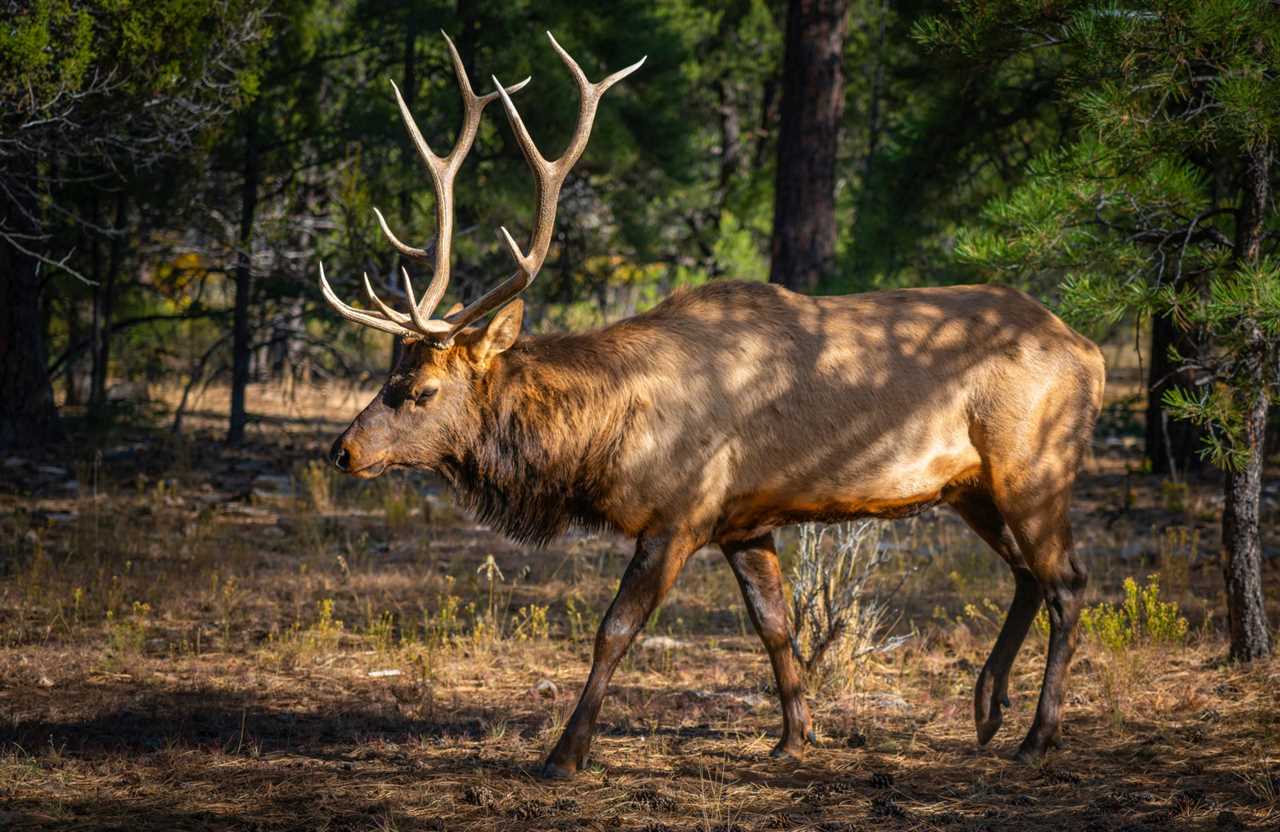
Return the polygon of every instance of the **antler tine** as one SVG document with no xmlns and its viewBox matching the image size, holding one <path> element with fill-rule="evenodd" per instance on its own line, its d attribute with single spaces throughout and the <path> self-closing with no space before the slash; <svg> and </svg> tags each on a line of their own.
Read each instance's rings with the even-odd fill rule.
<svg viewBox="0 0 1280 832">
<path fill-rule="evenodd" d="M 641 67 L 645 58 L 593 84 L 566 50 L 547 32 L 551 44 L 577 83 L 580 98 L 578 123 L 562 155 L 552 163 L 542 155 L 506 91 L 496 77 L 492 78 L 517 141 L 534 174 L 536 207 L 528 254 L 524 254 L 505 227 L 500 228 L 501 235 L 518 267 L 519 271 L 451 318 L 454 332 L 512 299 L 530 284 L 542 266 L 550 247 L 559 194 L 565 179 L 587 146 L 601 96 L 614 84 Z"/>
<path fill-rule="evenodd" d="M 333 308 L 343 317 L 354 322 L 380 330 L 397 336 L 412 335 L 412 331 L 393 320 L 388 319 L 350 307 L 339 299 L 332 289 L 328 282 L 321 262 L 319 269 L 320 273 L 320 285 L 324 296 Z"/>
<path fill-rule="evenodd" d="M 393 309 L 383 302 L 376 294 L 368 277 L 367 272 L 363 276 L 366 293 L 371 302 L 377 306 L 384 316 L 393 321 L 402 325 L 407 323 L 411 320 L 410 316 L 399 312 Z"/>
</svg>

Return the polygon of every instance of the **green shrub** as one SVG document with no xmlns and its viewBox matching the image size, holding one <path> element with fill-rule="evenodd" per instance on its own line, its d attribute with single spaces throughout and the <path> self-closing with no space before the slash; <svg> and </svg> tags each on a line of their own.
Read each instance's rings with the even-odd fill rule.
<svg viewBox="0 0 1280 832">
<path fill-rule="evenodd" d="M 1120 652 L 1138 643 L 1182 644 L 1187 638 L 1188 622 L 1180 613 L 1177 602 L 1160 600 L 1159 575 L 1149 575 L 1145 586 L 1140 586 L 1130 577 L 1124 581 L 1125 598 L 1119 606 L 1103 603 L 1082 611 L 1080 620 L 1086 634 L 1111 652 Z"/>
</svg>

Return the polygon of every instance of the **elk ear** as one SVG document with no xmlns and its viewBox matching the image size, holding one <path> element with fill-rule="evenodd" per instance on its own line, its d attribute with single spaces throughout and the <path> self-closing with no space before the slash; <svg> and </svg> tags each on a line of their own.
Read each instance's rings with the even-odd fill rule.
<svg viewBox="0 0 1280 832">
<path fill-rule="evenodd" d="M 523 317 L 524 306 L 522 299 L 516 299 L 498 311 L 484 327 L 474 332 L 466 344 L 473 359 L 478 363 L 483 364 L 496 355 L 510 348 L 519 336 Z"/>
</svg>

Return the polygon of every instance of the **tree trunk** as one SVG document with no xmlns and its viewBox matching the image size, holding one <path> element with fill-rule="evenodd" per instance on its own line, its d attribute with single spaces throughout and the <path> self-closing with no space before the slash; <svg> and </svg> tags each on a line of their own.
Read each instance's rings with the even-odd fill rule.
<svg viewBox="0 0 1280 832">
<path fill-rule="evenodd" d="M 874 66 L 872 70 L 866 121 L 866 144 L 859 171 L 859 190 L 852 219 L 855 224 L 860 223 L 870 204 L 874 186 L 872 180 L 878 149 L 884 131 L 881 110 L 884 87 L 885 65 L 885 48 L 887 21 L 889 11 L 886 0 L 877 7 L 876 35 L 874 42 Z M 851 267 L 855 267 L 859 252 L 855 245 Z"/>
<path fill-rule="evenodd" d="M 847 0 L 789 0 L 786 28 L 781 129 L 778 146 L 770 281 L 801 291 L 813 291 L 831 268 L 836 242 L 835 209 L 835 170 L 838 130 L 844 102 L 842 55 L 847 23 Z"/>
<path fill-rule="evenodd" d="M 233 328 L 233 360 L 230 416 L 227 442 L 234 444 L 243 441 L 247 417 L 245 398 L 250 375 L 251 349 L 250 306 L 253 287 L 252 274 L 252 236 L 259 190 L 258 127 L 257 104 L 251 106 L 246 116 L 245 153 L 242 188 L 242 199 L 235 281 L 235 294 Z"/>
<path fill-rule="evenodd" d="M 1233 660 L 1248 661 L 1268 655 L 1271 648 L 1261 577 L 1260 505 L 1268 402 L 1265 336 L 1256 324 L 1250 323 L 1249 345 L 1241 360 L 1244 370 L 1232 381 L 1235 395 L 1242 406 L 1242 437 L 1246 458 L 1242 469 L 1228 471 L 1224 487 L 1223 542 L 1225 551 L 1224 570 L 1230 627 L 1230 655 Z M 1271 146 L 1263 145 L 1248 152 L 1245 158 L 1242 202 L 1237 214 L 1235 253 L 1237 265 L 1257 263 L 1261 256 L 1265 217 L 1269 198 L 1270 170 L 1273 154 Z"/>
<path fill-rule="evenodd" d="M 47 347 L 41 307 L 42 288 L 37 260 L 4 240 L 0 240 L 0 392 L 0 448 L 18 448 L 41 445 L 62 438 L 62 433 L 47 365 Z M 31 199 L 22 204 L 6 203 L 4 227 L 30 246 L 40 244 L 33 237 L 40 231 L 34 219 L 38 208 Z"/>
<path fill-rule="evenodd" d="M 720 163 L 717 194 L 717 208 L 720 213 L 724 211 L 729 194 L 734 181 L 741 171 L 743 158 L 742 150 L 740 114 L 729 79 L 720 78 L 715 83 L 718 100 L 718 111 L 720 131 Z"/>
<path fill-rule="evenodd" d="M 1190 421 L 1169 419 L 1163 404 L 1163 397 L 1166 391 L 1174 386 L 1192 390 L 1194 383 L 1194 373 L 1182 369 L 1179 364 L 1168 359 L 1171 346 L 1182 356 L 1194 356 L 1198 350 L 1191 335 L 1180 329 L 1170 317 L 1162 315 L 1154 317 L 1152 324 L 1148 377 L 1145 436 L 1145 456 L 1150 461 L 1152 473 L 1177 477 L 1202 470 L 1202 461 L 1199 455 L 1202 431 Z"/>
<path fill-rule="evenodd" d="M 78 406 L 84 403 L 84 392 L 81 378 L 82 372 L 80 355 L 76 354 L 63 363 L 64 386 L 65 392 L 63 403 L 64 409 Z M 65 313 L 69 345 L 79 343 L 85 336 L 83 323 L 78 304 L 72 297 L 66 298 Z"/>
<path fill-rule="evenodd" d="M 122 188 L 116 196 L 115 217 L 113 224 L 114 235 L 111 239 L 107 267 L 104 276 L 94 292 L 94 323 L 92 353 L 92 373 L 90 393 L 90 418 L 99 422 L 104 417 L 107 398 L 106 393 L 110 355 L 110 333 L 115 297 L 115 286 L 123 255 L 127 206 L 127 193 Z M 95 262 L 97 248 L 95 242 Z"/>
<path fill-rule="evenodd" d="M 1230 632 L 1230 655 L 1233 660 L 1248 661 L 1267 656 L 1271 649 L 1262 584 L 1262 550 L 1260 536 L 1260 500 L 1264 459 L 1263 454 L 1267 413 L 1267 400 L 1259 377 L 1259 384 L 1244 415 L 1244 438 L 1251 451 L 1243 470 L 1229 470 L 1226 477 L 1223 534 L 1225 548 L 1224 575 L 1227 591 Z"/>
</svg>

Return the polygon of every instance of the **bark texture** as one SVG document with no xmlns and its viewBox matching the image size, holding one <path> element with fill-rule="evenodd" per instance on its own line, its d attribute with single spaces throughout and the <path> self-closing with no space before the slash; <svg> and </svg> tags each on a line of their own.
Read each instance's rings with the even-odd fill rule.
<svg viewBox="0 0 1280 832">
<path fill-rule="evenodd" d="M 47 365 L 47 349 L 41 305 L 42 285 L 38 260 L 5 240 L 0 240 L 0 392 L 0 448 L 17 448 L 41 445 L 61 438 L 62 433 Z M 33 239 L 37 233 L 36 205 L 10 201 L 5 204 L 0 220 L 19 239 Z"/>
<path fill-rule="evenodd" d="M 1230 634 L 1230 655 L 1233 660 L 1250 661 L 1267 656 L 1271 651 L 1271 640 L 1266 616 L 1262 582 L 1262 551 L 1260 537 L 1260 502 L 1263 467 L 1263 449 L 1267 411 L 1267 398 L 1259 392 L 1253 399 L 1245 416 L 1245 439 L 1253 450 L 1243 470 L 1228 472 L 1225 484 L 1225 504 L 1223 530 L 1225 547 L 1224 576 L 1227 591 Z"/>
<path fill-rule="evenodd" d="M 234 444 L 243 441 L 247 421 L 246 392 L 250 376 L 251 349 L 250 306 L 253 289 L 252 268 L 252 237 L 258 199 L 260 178 L 258 138 L 258 118 L 255 107 L 251 107 L 246 119 L 245 152 L 237 262 L 235 269 L 235 296 L 233 316 L 233 356 L 230 416 L 227 441 Z"/>
<path fill-rule="evenodd" d="M 1250 661 L 1270 654 L 1271 644 L 1265 610 L 1261 571 L 1260 509 L 1266 423 L 1268 412 L 1266 350 L 1265 336 L 1256 323 L 1246 322 L 1252 330 L 1246 337 L 1247 345 L 1240 359 L 1240 370 L 1233 382 L 1243 405 L 1242 441 L 1248 452 L 1244 467 L 1228 472 L 1225 483 L 1223 524 L 1224 568 L 1231 638 L 1230 655 L 1235 660 Z M 1257 263 L 1261 256 L 1265 216 L 1270 196 L 1270 172 L 1274 149 L 1264 145 L 1246 153 L 1241 204 L 1238 210 L 1235 250 L 1237 264 Z"/>
<path fill-rule="evenodd" d="M 847 0 L 789 0 L 787 16 L 781 126 L 778 144 L 770 281 L 801 291 L 812 292 L 831 268 L 836 242 L 835 209 L 835 171 L 839 124 L 843 110 L 844 96 L 842 57 L 847 24 Z"/>
</svg>

